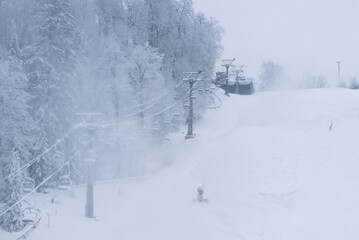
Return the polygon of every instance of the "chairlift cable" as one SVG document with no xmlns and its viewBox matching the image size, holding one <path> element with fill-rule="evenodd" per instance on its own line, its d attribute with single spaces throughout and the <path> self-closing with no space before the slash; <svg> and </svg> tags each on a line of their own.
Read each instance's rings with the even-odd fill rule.
<svg viewBox="0 0 359 240">
<path fill-rule="evenodd" d="M 148 102 L 137 105 L 130 108 L 128 109 L 135 109 L 139 107 L 145 106 L 158 100 L 170 94 L 173 91 L 169 91 L 157 97 L 156 98 L 149 101 Z M 181 83 L 175 86 L 175 89 L 179 87 L 184 83 L 182 81 Z M 124 118 L 130 115 L 126 115 L 126 116 L 121 117 Z M 115 112 L 110 112 L 113 113 Z"/>
<path fill-rule="evenodd" d="M 214 108 L 218 108 L 222 106 L 223 104 L 222 99 L 216 95 L 216 94 L 212 92 L 212 93 L 219 101 L 221 103 L 217 106 L 213 107 Z M 201 83 L 207 85 L 208 87 L 212 87 L 210 85 L 203 81 L 201 81 Z"/>
<path fill-rule="evenodd" d="M 7 176 L 4 178 L 0 180 L 0 185 L 7 179 L 12 175 L 23 171 L 23 170 L 28 168 L 37 161 L 38 161 L 40 157 L 41 157 L 47 153 L 55 147 L 61 142 L 69 136 L 70 134 L 75 128 L 77 124 L 74 124 L 66 133 L 51 146 L 38 155 L 29 162 L 28 162 L 21 167 L 17 170 L 11 173 Z M 93 115 L 89 115 L 86 119 L 90 118 Z"/>
<path fill-rule="evenodd" d="M 3 216 L 3 215 L 14 207 L 28 197 L 35 191 L 44 184 L 56 174 L 62 169 L 66 166 L 64 165 L 59 168 L 52 174 L 36 187 L 33 189 L 27 194 L 22 198 L 8 208 L 4 211 L 1 214 L 0 212 L 0 217 Z"/>
<path fill-rule="evenodd" d="M 177 101 L 166 108 L 165 109 L 150 116 L 143 118 L 145 120 L 155 117 L 167 111 L 175 106 L 179 103 L 181 102 L 181 100 L 177 100 Z M 139 120 L 124 122 L 121 123 L 124 124 L 129 124 L 136 123 L 140 121 L 141 121 L 141 119 L 137 119 Z M 114 121 L 106 122 L 103 124 L 113 124 L 118 123 L 118 120 Z M 185 95 L 189 93 L 197 84 L 199 82 L 196 82 L 191 89 L 188 90 L 185 94 Z"/>
<path fill-rule="evenodd" d="M 0 213 L 0 217 L 1 217 L 7 212 L 17 205 L 18 204 L 23 201 L 27 198 L 37 190 L 54 176 L 59 172 L 72 161 L 76 158 L 75 157 L 74 155 L 73 158 L 69 161 L 65 163 L 55 171 L 48 177 L 36 187 L 32 189 L 29 193 L 24 196 L 23 197 L 8 208 L 2 212 Z M 87 145 L 83 145 L 85 146 L 81 147 L 79 151 L 78 152 L 82 151 Z M 90 142 L 91 141 L 87 142 L 90 143 Z"/>
</svg>

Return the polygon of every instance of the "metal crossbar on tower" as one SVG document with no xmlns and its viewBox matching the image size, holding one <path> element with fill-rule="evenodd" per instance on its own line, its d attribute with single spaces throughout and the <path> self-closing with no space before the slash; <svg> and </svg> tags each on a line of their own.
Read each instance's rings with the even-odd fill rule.
<svg viewBox="0 0 359 240">
<path fill-rule="evenodd" d="M 243 71 L 244 65 L 239 65 L 241 66 L 233 66 L 234 72 L 235 72 L 236 88 L 235 93 L 238 94 L 239 94 L 239 83 L 238 85 L 239 80 L 243 80 L 244 80 Z M 240 76 L 241 74 L 242 76 Z M 242 79 L 240 78 L 242 77 Z"/>
<path fill-rule="evenodd" d="M 228 73 L 229 75 L 228 71 L 229 73 L 229 67 L 233 65 L 232 64 L 235 60 L 235 58 L 231 59 L 222 59 L 223 64 L 222 66 L 226 67 L 226 84 L 225 95 L 229 96 L 228 89 L 228 82 L 229 78 Z"/>
<path fill-rule="evenodd" d="M 237 66 L 233 65 L 233 68 L 237 78 L 238 76 L 239 78 L 239 74 L 243 72 L 244 65 Z"/>
</svg>

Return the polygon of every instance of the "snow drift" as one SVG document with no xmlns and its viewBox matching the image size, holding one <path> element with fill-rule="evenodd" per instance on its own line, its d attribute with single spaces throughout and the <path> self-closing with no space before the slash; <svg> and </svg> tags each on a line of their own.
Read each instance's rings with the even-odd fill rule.
<svg viewBox="0 0 359 240">
<path fill-rule="evenodd" d="M 151 239 L 161 240 L 166 239 L 176 240 L 191 239 L 248 239 L 252 240 L 273 239 L 299 240 L 308 239 L 324 240 L 335 239 L 346 240 L 359 239 L 359 228 L 355 227 L 359 219 L 359 187 L 357 139 L 359 135 L 359 92 L 343 89 L 320 89 L 300 91 L 259 93 L 251 96 L 239 96 L 223 97 L 223 108 L 209 111 L 203 120 L 195 124 L 196 139 L 185 141 L 183 134 L 177 133 L 169 136 L 173 143 L 155 158 L 167 161 L 168 166 L 165 170 L 147 177 L 134 179 L 123 179 L 97 185 L 95 191 L 95 210 L 98 221 L 84 218 L 85 189 L 81 187 L 75 188 L 70 192 L 58 196 L 59 204 L 51 204 L 49 200 L 50 196 L 41 196 L 40 203 L 44 216 L 38 228 L 31 234 L 30 239 L 74 240 L 81 239 L 103 239 L 107 240 L 128 239 L 140 240 Z M 193 202 L 198 184 L 202 184 L 208 204 Z M 14 239 L 14 235 L 0 232 L 0 239 Z M 328 129 L 332 123 L 332 132 Z"/>
</svg>

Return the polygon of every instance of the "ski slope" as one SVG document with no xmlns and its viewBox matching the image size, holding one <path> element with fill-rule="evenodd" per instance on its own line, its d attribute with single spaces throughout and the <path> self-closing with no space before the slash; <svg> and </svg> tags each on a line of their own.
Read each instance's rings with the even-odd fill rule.
<svg viewBox="0 0 359 240">
<path fill-rule="evenodd" d="M 210 110 L 202 120 L 195 125 L 196 138 L 185 141 L 182 133 L 171 134 L 172 145 L 156 156 L 160 160 L 165 160 L 168 166 L 165 170 L 144 178 L 119 180 L 95 186 L 95 206 L 96 220 L 84 218 L 85 189 L 80 187 L 57 197 L 59 204 L 50 204 L 49 196 L 43 195 L 39 205 L 44 215 L 40 225 L 28 238 L 36 240 L 99 240 L 189 240 L 193 239 L 214 240 L 246 239 L 251 240 L 307 240 L 352 240 L 359 239 L 359 229 L 356 225 L 359 221 L 359 154 L 357 141 L 359 136 L 359 95 L 357 91 L 342 89 L 320 89 L 314 90 L 260 93 L 250 96 L 239 96 L 223 97 L 223 108 Z M 209 204 L 193 202 L 199 183 L 203 185 Z M 0 234 L 0 240 L 14 239 L 12 234 Z M 332 122 L 334 127 L 328 132 Z"/>
</svg>

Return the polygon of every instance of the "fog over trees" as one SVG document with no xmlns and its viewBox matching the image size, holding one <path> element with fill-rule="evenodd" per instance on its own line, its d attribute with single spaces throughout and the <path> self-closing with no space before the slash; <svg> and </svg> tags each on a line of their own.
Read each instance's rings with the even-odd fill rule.
<svg viewBox="0 0 359 240">
<path fill-rule="evenodd" d="M 187 114 L 183 106 L 184 96 L 189 87 L 182 83 L 182 72 L 201 71 L 211 74 L 222 49 L 221 44 L 222 30 L 216 20 L 194 12 L 191 0 L 16 0 L 8 1 L 0 0 L 0 170 L 0 203 L 10 206 L 20 198 L 23 193 L 23 184 L 26 179 L 33 181 L 36 187 L 67 161 L 70 169 L 63 168 L 47 183 L 36 190 L 41 191 L 55 187 L 59 178 L 70 170 L 72 180 L 77 183 L 83 182 L 85 175 L 85 165 L 83 161 L 87 148 L 80 144 L 80 139 L 86 138 L 97 151 L 96 180 L 131 175 L 139 175 L 155 170 L 165 163 L 159 163 L 146 157 L 148 151 L 161 148 L 166 144 L 165 135 L 186 122 Z M 22 227 L 16 220 L 21 214 L 19 205 L 0 218 L 0 223 L 6 231 L 16 231 Z M 204 98 L 197 102 L 197 118 L 211 99 Z M 96 131 L 91 132 L 82 126 L 83 120 L 97 124 Z M 84 116 L 77 113 L 92 113 Z M 181 117 L 173 117 L 178 112 Z"/>
</svg>

